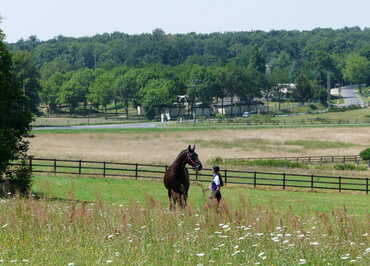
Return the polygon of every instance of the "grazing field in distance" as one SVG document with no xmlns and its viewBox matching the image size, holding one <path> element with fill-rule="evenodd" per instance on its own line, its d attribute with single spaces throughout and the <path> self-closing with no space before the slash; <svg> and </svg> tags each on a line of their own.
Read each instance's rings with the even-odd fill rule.
<svg viewBox="0 0 370 266">
<path fill-rule="evenodd" d="M 95 131 L 83 130 L 76 131 L 72 130 L 62 133 L 55 133 L 38 131 L 34 132 L 35 136 L 31 140 L 30 154 L 41 157 L 66 158 L 105 161 L 162 163 L 167 164 L 172 162 L 179 152 L 190 144 L 196 144 L 198 154 L 203 162 L 218 156 L 225 158 L 291 156 L 310 155 L 350 155 L 357 154 L 362 150 L 370 145 L 370 127 L 346 127 L 332 128 L 319 127 L 321 128 L 278 128 L 256 129 L 220 129 L 198 130 L 194 129 L 180 130 L 173 129 L 123 130 Z"/>
</svg>

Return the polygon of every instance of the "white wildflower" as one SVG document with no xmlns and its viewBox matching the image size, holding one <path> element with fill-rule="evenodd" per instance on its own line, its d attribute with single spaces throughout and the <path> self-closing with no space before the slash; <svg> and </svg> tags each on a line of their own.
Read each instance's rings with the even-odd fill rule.
<svg viewBox="0 0 370 266">
<path fill-rule="evenodd" d="M 368 249 L 365 249 L 364 254 L 370 253 L 370 248 L 366 248 Z"/>
<path fill-rule="evenodd" d="M 204 253 L 199 253 L 197 254 L 196 255 L 196 256 L 201 257 L 202 257 L 206 254 Z"/>
<path fill-rule="evenodd" d="M 318 246 L 319 244 L 319 242 L 310 242 L 310 245 L 314 246 Z"/>
<path fill-rule="evenodd" d="M 200 230 L 200 228 L 196 228 L 193 230 L 198 231 Z"/>
<path fill-rule="evenodd" d="M 1 226 L 1 228 L 5 228 L 9 225 L 7 224 L 3 224 L 5 225 Z"/>
<path fill-rule="evenodd" d="M 244 240 L 245 237 L 239 237 L 238 240 Z"/>
<path fill-rule="evenodd" d="M 304 238 L 306 236 L 304 234 L 301 234 L 297 235 L 297 238 Z"/>
<path fill-rule="evenodd" d="M 347 260 L 349 258 L 350 254 L 345 254 L 340 257 L 342 260 Z"/>
<path fill-rule="evenodd" d="M 25 263 L 29 263 L 29 260 L 27 259 L 22 259 L 22 262 Z"/>
<path fill-rule="evenodd" d="M 265 234 L 261 233 L 255 233 L 256 236 L 263 236 Z"/>
<path fill-rule="evenodd" d="M 234 256 L 236 255 L 241 252 L 238 250 L 237 250 L 231 255 Z"/>
<path fill-rule="evenodd" d="M 67 264 L 69 265 L 67 266 L 72 266 L 76 265 L 72 262 Z"/>
<path fill-rule="evenodd" d="M 17 259 L 12 260 L 9 262 L 13 263 L 16 263 L 17 261 Z M 8 192 L 8 194 L 9 194 L 9 193 Z"/>
<path fill-rule="evenodd" d="M 221 247 L 222 247 L 226 244 L 223 243 L 218 246 Z"/>
<path fill-rule="evenodd" d="M 107 239 L 111 239 L 115 236 L 112 234 L 111 234 L 107 236 Z"/>
<path fill-rule="evenodd" d="M 368 233 L 364 233 L 365 234 L 361 235 L 365 237 L 368 236 Z"/>
<path fill-rule="evenodd" d="M 209 260 L 209 263 L 214 263 L 216 261 L 212 260 Z"/>
<path fill-rule="evenodd" d="M 231 226 L 226 224 L 221 227 L 224 229 L 226 229 L 230 227 Z"/>
<path fill-rule="evenodd" d="M 235 245 L 237 246 L 234 246 L 234 249 L 239 249 L 239 245 Z"/>
<path fill-rule="evenodd" d="M 299 259 L 299 260 L 298 264 L 302 264 L 300 265 L 305 264 L 306 264 L 306 260 L 304 259 Z"/>
<path fill-rule="evenodd" d="M 120 252 L 115 252 L 115 256 L 117 257 L 120 256 Z"/>
<path fill-rule="evenodd" d="M 264 255 L 266 253 L 262 252 L 258 254 L 258 257 L 260 257 Z"/>
<path fill-rule="evenodd" d="M 286 244 L 290 241 L 289 240 L 285 240 L 281 243 Z"/>
<path fill-rule="evenodd" d="M 113 260 L 107 260 L 106 263 L 109 264 L 113 262 Z"/>
<path fill-rule="evenodd" d="M 139 228 L 144 229 L 146 228 L 146 225 L 144 225 Z"/>
<path fill-rule="evenodd" d="M 270 239 L 275 242 L 279 242 L 279 238 L 278 237 L 274 237 Z"/>
<path fill-rule="evenodd" d="M 356 260 L 350 260 L 351 264 L 352 263 L 356 262 Z"/>
<path fill-rule="evenodd" d="M 213 233 L 215 234 L 222 234 L 222 232 L 217 231 L 215 232 Z"/>
<path fill-rule="evenodd" d="M 200 263 L 195 266 L 202 266 L 204 265 Z"/>
</svg>

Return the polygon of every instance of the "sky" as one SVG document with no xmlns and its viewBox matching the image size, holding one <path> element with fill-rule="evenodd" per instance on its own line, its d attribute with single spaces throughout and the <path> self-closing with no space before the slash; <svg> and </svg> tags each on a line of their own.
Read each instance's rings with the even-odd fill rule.
<svg viewBox="0 0 370 266">
<path fill-rule="evenodd" d="M 232 31 L 269 30 L 310 30 L 314 28 L 338 28 L 358 26 L 362 28 L 370 26 L 370 17 L 368 13 L 370 9 L 370 0 L 226 0 L 0 0 L 0 15 L 2 19 L 0 27 L 6 34 L 6 41 L 12 43 L 22 38 L 25 39 L 34 34 L 41 40 L 47 40 L 60 35 L 72 37 L 92 36 L 96 34 L 109 33 L 117 31 L 132 34 L 148 33 L 157 28 L 161 28 L 167 33 L 187 33 L 191 32 L 204 33 Z"/>
</svg>

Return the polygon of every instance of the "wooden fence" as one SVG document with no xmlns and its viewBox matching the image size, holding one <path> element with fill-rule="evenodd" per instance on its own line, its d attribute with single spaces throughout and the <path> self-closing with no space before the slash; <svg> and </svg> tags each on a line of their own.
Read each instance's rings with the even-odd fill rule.
<svg viewBox="0 0 370 266">
<path fill-rule="evenodd" d="M 346 155 L 340 156 L 329 155 L 325 156 L 310 156 L 288 157 L 263 157 L 257 158 L 259 157 L 237 158 L 231 160 L 235 161 L 244 161 L 265 160 L 287 160 L 293 162 L 308 164 L 314 164 L 335 163 L 350 163 L 350 162 L 358 164 L 363 161 L 361 157 L 358 155 Z"/>
<path fill-rule="evenodd" d="M 369 177 L 360 178 L 336 176 L 325 176 L 290 173 L 264 172 L 233 170 L 225 169 L 221 171 L 225 185 L 230 184 L 243 184 L 252 186 L 255 188 L 259 186 L 281 187 L 282 189 L 293 188 L 320 189 L 342 191 L 360 191 L 369 193 Z M 28 163 L 33 173 L 41 173 L 71 175 L 99 177 L 114 177 L 118 178 L 125 177 L 137 179 L 161 179 L 168 166 L 164 165 L 150 164 L 126 163 L 105 162 L 76 160 L 67 160 L 40 158 L 31 158 Z M 211 169 L 204 169 L 200 172 L 189 169 L 190 176 L 192 181 L 205 182 L 210 182 L 212 171 Z"/>
<path fill-rule="evenodd" d="M 244 125 L 253 126 L 257 126 L 261 125 L 262 126 L 266 125 L 267 126 L 271 125 L 284 126 L 294 125 L 295 126 L 300 125 L 304 126 L 305 125 L 359 125 L 370 124 L 370 119 L 355 119 L 351 120 L 333 119 L 298 119 L 294 120 L 292 119 L 282 120 L 284 119 L 278 120 L 264 120 L 244 119 L 246 120 L 238 119 L 210 119 L 206 120 L 198 120 L 198 122 L 209 125 L 226 124 L 242 126 Z"/>
</svg>

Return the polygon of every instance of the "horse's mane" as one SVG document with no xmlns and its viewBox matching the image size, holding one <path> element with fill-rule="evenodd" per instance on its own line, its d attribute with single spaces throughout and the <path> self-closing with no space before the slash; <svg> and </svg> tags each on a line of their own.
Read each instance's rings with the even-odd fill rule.
<svg viewBox="0 0 370 266">
<path fill-rule="evenodd" d="M 176 161 L 181 158 L 184 154 L 185 153 L 187 152 L 187 149 L 185 149 L 179 153 L 175 160 Z"/>
</svg>

